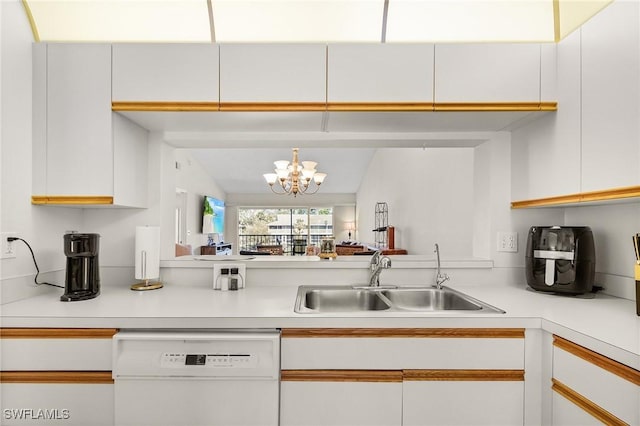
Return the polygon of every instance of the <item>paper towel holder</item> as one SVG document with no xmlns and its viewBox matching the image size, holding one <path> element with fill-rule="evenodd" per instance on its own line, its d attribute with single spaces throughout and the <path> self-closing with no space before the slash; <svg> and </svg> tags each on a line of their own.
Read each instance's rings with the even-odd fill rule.
<svg viewBox="0 0 640 426">
<path fill-rule="evenodd" d="M 159 281 L 154 281 L 159 275 L 159 227 L 155 226 L 140 226 L 136 228 L 135 247 L 135 278 L 145 281 L 133 284 L 130 290 L 139 291 L 153 290 L 162 288 L 163 284 Z"/>
</svg>

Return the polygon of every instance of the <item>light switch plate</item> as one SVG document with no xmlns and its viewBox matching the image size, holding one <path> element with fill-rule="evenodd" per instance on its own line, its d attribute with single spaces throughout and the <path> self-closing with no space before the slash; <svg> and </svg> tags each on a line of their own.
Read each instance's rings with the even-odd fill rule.
<svg viewBox="0 0 640 426">
<path fill-rule="evenodd" d="M 497 237 L 497 252 L 518 252 L 518 236 L 517 232 L 498 232 Z"/>
</svg>

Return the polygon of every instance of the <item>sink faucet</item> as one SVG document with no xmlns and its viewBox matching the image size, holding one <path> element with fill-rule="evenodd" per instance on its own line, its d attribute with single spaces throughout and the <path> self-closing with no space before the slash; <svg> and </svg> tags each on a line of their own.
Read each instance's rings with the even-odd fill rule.
<svg viewBox="0 0 640 426">
<path fill-rule="evenodd" d="M 382 269 L 387 269 L 391 268 L 391 259 L 386 256 L 381 256 L 381 251 L 379 250 L 372 255 L 370 262 L 370 270 L 369 287 L 376 287 L 380 286 L 379 276 L 380 276 Z"/>
<path fill-rule="evenodd" d="M 437 289 L 442 289 L 442 285 L 445 281 L 449 280 L 449 276 L 445 273 L 445 274 L 441 273 L 440 257 L 439 248 L 438 244 L 436 242 L 434 252 L 436 253 L 437 261 L 437 268 L 435 281 L 435 285 Z"/>
</svg>

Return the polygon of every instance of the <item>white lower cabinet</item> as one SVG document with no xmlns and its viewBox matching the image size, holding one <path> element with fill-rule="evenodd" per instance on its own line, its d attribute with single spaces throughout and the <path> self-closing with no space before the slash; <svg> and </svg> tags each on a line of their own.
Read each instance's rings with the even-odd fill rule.
<svg viewBox="0 0 640 426">
<path fill-rule="evenodd" d="M 552 408 L 553 425 L 574 426 L 581 426 L 602 425 L 603 423 L 593 416 L 572 402 L 554 391 L 552 399 Z"/>
<path fill-rule="evenodd" d="M 97 426 L 114 425 L 113 405 L 114 401 L 114 384 L 45 383 L 5 383 L 1 384 L 2 425 L 47 425 L 51 424 L 89 426 Z"/>
<path fill-rule="evenodd" d="M 403 397 L 403 382 L 347 381 L 343 380 L 339 381 L 289 381 L 283 378 L 281 384 L 281 402 L 280 425 L 285 426 L 315 425 L 330 426 L 349 425 L 353 426 L 370 425 L 388 426 L 401 424 Z M 314 380 L 323 380 L 319 378 Z"/>
<path fill-rule="evenodd" d="M 524 421 L 524 329 L 312 329 L 282 330 L 281 353 L 281 425 L 510 425 L 522 425 Z"/>
<path fill-rule="evenodd" d="M 640 425 L 640 371 L 634 369 L 560 337 L 554 335 L 552 393 L 552 415 L 553 425 L 562 426 L 597 424 L 620 425 Z"/>
<path fill-rule="evenodd" d="M 116 333 L 116 329 L 46 329 L 24 328 L 1 328 L 0 333 L 1 364 L 0 379 L 0 425 L 47 425 L 51 424 L 93 426 L 114 425 L 114 386 L 111 370 L 112 348 L 112 336 Z"/>
<path fill-rule="evenodd" d="M 444 425 L 503 425 L 507 426 L 523 424 L 524 400 L 524 381 L 470 381 L 458 380 L 444 381 L 440 380 L 430 381 L 418 381 L 404 380 L 403 385 L 403 425 L 409 426 Z"/>
</svg>

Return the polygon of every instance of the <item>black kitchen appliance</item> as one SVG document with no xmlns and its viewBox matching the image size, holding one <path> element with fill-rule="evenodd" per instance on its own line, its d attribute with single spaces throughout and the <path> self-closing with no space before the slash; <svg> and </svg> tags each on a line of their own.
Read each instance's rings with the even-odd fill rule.
<svg viewBox="0 0 640 426">
<path fill-rule="evenodd" d="M 91 299 L 99 295 L 100 289 L 99 263 L 98 260 L 100 235 L 93 233 L 69 233 L 64 235 L 64 252 L 67 258 L 66 263 L 65 288 L 65 292 L 60 299 L 62 301 L 77 301 Z"/>
<path fill-rule="evenodd" d="M 595 275 L 595 249 L 593 235 L 591 229 L 585 226 L 575 227 L 545 226 L 534 226 L 529 229 L 525 259 L 527 284 L 535 290 L 562 294 L 577 295 L 591 292 L 593 287 Z"/>
</svg>

